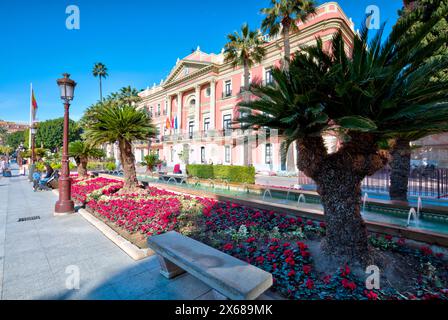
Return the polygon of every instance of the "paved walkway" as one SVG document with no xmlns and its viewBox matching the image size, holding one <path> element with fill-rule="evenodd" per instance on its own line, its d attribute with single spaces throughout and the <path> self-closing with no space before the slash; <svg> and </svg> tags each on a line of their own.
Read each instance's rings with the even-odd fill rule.
<svg viewBox="0 0 448 320">
<path fill-rule="evenodd" d="M 147 300 L 204 299 L 211 297 L 210 288 L 190 275 L 184 275 L 174 280 L 170 281 L 160 275 L 156 257 L 151 257 L 136 263 L 78 214 L 66 217 L 54 217 L 53 212 L 56 196 L 50 192 L 33 192 L 30 184 L 25 177 L 0 178 L 0 299 L 69 299 L 110 300 L 143 299 Z M 71 283 L 77 269 L 80 276 L 80 290 L 68 290 L 65 282 Z M 40 216 L 39 220 L 23 222 L 18 222 L 19 218 Z"/>
</svg>

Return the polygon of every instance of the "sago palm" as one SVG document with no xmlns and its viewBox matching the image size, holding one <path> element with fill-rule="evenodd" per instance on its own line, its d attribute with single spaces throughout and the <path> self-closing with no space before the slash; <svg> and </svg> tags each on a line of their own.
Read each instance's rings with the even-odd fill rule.
<svg viewBox="0 0 448 320">
<path fill-rule="evenodd" d="M 385 139 L 394 138 L 403 134 L 425 129 L 435 130 L 445 125 L 448 120 L 447 82 L 430 83 L 429 79 L 433 74 L 448 66 L 448 61 L 442 59 L 426 62 L 447 40 L 448 34 L 425 46 L 421 42 L 431 29 L 448 11 L 447 6 L 440 6 L 430 19 L 410 37 L 404 37 L 406 31 L 414 22 L 410 16 L 400 20 L 383 43 L 381 29 L 369 43 L 367 27 L 363 27 L 359 35 L 354 36 L 352 53 L 347 54 L 342 33 L 334 35 L 330 52 L 324 51 L 322 41 L 318 38 L 317 45 L 304 48 L 293 60 L 289 71 L 274 70 L 273 76 L 277 85 L 265 87 L 254 85 L 251 90 L 258 99 L 240 104 L 248 110 L 240 121 L 250 126 L 264 126 L 277 129 L 286 137 L 286 145 L 296 141 L 298 146 L 298 168 L 315 181 L 323 204 L 328 229 L 322 245 L 324 252 L 331 256 L 347 261 L 371 262 L 366 227 L 360 211 L 361 197 L 361 183 L 364 178 L 375 173 L 387 163 L 387 156 L 380 152 L 379 144 Z M 335 153 L 328 153 L 321 136 L 330 131 L 337 131 L 343 138 L 342 147 Z"/>
<path fill-rule="evenodd" d="M 107 78 L 108 76 L 108 70 L 106 66 L 102 63 L 96 63 L 94 66 L 92 73 L 94 77 L 98 77 L 99 79 L 100 98 L 100 101 L 103 101 L 102 88 L 102 78 Z"/>
<path fill-rule="evenodd" d="M 270 36 L 276 36 L 281 32 L 284 44 L 284 63 L 283 65 L 286 70 L 289 69 L 289 65 L 291 56 L 290 39 L 291 32 L 299 32 L 297 22 L 305 22 L 309 17 L 311 15 L 315 13 L 315 1 L 311 0 L 271 0 L 271 7 L 262 9 L 260 12 L 266 16 L 262 23 L 262 30 L 269 33 Z"/>
<path fill-rule="evenodd" d="M 75 161 L 77 166 L 78 176 L 81 178 L 88 178 L 88 172 L 87 167 L 89 159 L 100 159 L 106 156 L 104 151 L 100 149 L 96 148 L 89 144 L 84 141 L 76 141 L 69 144 L 69 153 L 70 157 L 73 157 Z"/>
<path fill-rule="evenodd" d="M 88 142 L 97 145 L 118 142 L 120 153 L 120 160 L 122 164 L 124 173 L 124 187 L 122 192 L 133 192 L 137 190 L 138 184 L 135 167 L 135 158 L 132 146 L 133 141 L 142 140 L 147 140 L 156 136 L 157 131 L 146 112 L 137 109 L 122 102 L 108 101 L 96 110 L 96 121 L 89 122 L 85 132 L 86 137 Z"/>
</svg>

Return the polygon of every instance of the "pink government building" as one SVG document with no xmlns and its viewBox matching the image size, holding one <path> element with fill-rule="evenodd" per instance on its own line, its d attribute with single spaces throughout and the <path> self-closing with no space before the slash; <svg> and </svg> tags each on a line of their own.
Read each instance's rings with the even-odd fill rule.
<svg viewBox="0 0 448 320">
<path fill-rule="evenodd" d="M 159 84 L 140 92 L 142 100 L 137 107 L 147 109 L 151 115 L 154 123 L 158 129 L 158 137 L 150 142 L 139 142 L 134 145 L 137 162 L 150 152 L 156 152 L 161 160 L 166 161 L 168 168 L 178 164 L 184 167 L 186 162 L 195 164 L 253 165 L 257 171 L 267 173 L 296 172 L 296 152 L 294 144 L 286 156 L 282 156 L 281 147 L 284 139 L 275 132 L 265 130 L 251 131 L 231 130 L 232 122 L 238 115 L 238 104 L 241 100 L 241 89 L 243 85 L 243 67 L 234 68 L 230 63 L 225 62 L 223 50 L 220 54 L 210 54 L 202 52 L 198 46 L 196 51 L 178 61 L 166 79 Z M 305 23 L 298 23 L 300 32 L 291 36 L 291 52 L 298 51 L 300 46 L 314 44 L 316 37 L 321 37 L 327 49 L 334 34 L 342 29 L 347 45 L 347 50 L 351 47 L 354 34 L 354 24 L 344 13 L 337 2 L 328 2 L 318 7 L 317 14 L 313 16 Z M 251 70 L 251 80 L 262 81 L 267 84 L 272 82 L 271 69 L 280 66 L 283 54 L 283 38 L 271 38 L 265 36 L 266 55 L 262 63 L 254 66 Z M 329 146 L 334 144 L 329 136 Z"/>
</svg>

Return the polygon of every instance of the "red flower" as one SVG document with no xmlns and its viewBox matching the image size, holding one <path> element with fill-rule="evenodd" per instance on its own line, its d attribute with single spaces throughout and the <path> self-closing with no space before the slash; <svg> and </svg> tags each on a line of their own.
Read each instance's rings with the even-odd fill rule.
<svg viewBox="0 0 448 320">
<path fill-rule="evenodd" d="M 354 291 L 356 288 L 357 287 L 355 283 L 350 281 L 346 279 L 342 279 L 341 284 L 342 282 L 343 287 L 352 291 Z"/>
<path fill-rule="evenodd" d="M 351 271 L 349 267 L 348 268 L 348 264 L 347 266 L 346 264 L 344 268 L 341 268 L 341 275 L 342 277 L 346 277 L 346 276 L 350 275 Z"/>
<path fill-rule="evenodd" d="M 393 237 L 390 235 L 386 235 L 385 238 L 386 240 L 391 241 L 392 241 Z"/>
<path fill-rule="evenodd" d="M 428 256 L 432 255 L 433 253 L 432 249 L 429 247 L 423 246 L 425 247 L 423 247 L 420 249 L 423 255 Z"/>
<path fill-rule="evenodd" d="M 397 245 L 402 246 L 404 246 L 406 242 L 407 241 L 403 238 L 401 238 L 397 241 Z"/>
<path fill-rule="evenodd" d="M 296 275 L 296 272 L 293 270 L 292 270 L 288 273 L 288 277 L 292 277 Z"/>
<path fill-rule="evenodd" d="M 306 282 L 306 287 L 310 290 L 314 288 L 314 283 L 312 279 L 308 278 Z"/>
<path fill-rule="evenodd" d="M 373 291 L 365 291 L 364 293 L 369 300 L 378 300 L 378 295 Z"/>
<path fill-rule="evenodd" d="M 310 253 L 306 251 L 301 251 L 301 254 L 303 258 L 306 258 L 310 256 Z"/>
<path fill-rule="evenodd" d="M 233 245 L 230 243 L 226 243 L 228 244 L 224 245 L 223 249 L 227 251 L 229 251 L 233 249 Z"/>
<path fill-rule="evenodd" d="M 308 246 L 302 242 L 297 242 L 297 245 L 301 251 L 308 249 Z"/>
<path fill-rule="evenodd" d="M 323 279 L 323 281 L 325 284 L 329 284 L 331 281 L 331 277 L 330 275 L 326 275 Z"/>
<path fill-rule="evenodd" d="M 304 273 L 307 275 L 311 272 L 312 268 L 310 265 L 304 265 L 303 268 Z"/>
<path fill-rule="evenodd" d="M 325 229 L 326 227 L 326 226 L 325 222 L 320 222 L 319 226 L 321 227 L 319 228 Z"/>
<path fill-rule="evenodd" d="M 256 261 L 261 264 L 263 264 L 265 259 L 264 258 L 263 256 L 260 256 L 256 258 Z"/>
<path fill-rule="evenodd" d="M 255 242 L 256 240 L 256 238 L 255 237 L 251 237 L 247 239 L 246 242 L 250 244 L 251 243 Z"/>
<path fill-rule="evenodd" d="M 284 261 L 291 266 L 294 266 L 295 264 L 295 262 L 293 258 L 291 257 L 289 257 Z"/>
<path fill-rule="evenodd" d="M 289 250 L 285 250 L 283 253 L 283 255 L 287 257 L 292 256 L 294 255 L 293 251 L 288 249 Z"/>
</svg>

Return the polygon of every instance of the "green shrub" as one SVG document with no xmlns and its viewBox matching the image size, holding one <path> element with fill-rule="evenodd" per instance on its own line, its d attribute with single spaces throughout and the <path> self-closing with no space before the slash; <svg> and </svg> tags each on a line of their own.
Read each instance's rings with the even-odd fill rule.
<svg viewBox="0 0 448 320">
<path fill-rule="evenodd" d="M 224 179 L 230 182 L 244 183 L 255 184 L 255 167 L 237 166 L 215 165 L 188 165 L 187 168 L 188 174 L 193 177 L 196 177 L 202 179 Z"/>
<path fill-rule="evenodd" d="M 105 163 L 105 169 L 109 171 L 113 171 L 116 170 L 116 164 L 113 162 L 107 162 L 109 163 Z"/>
</svg>

